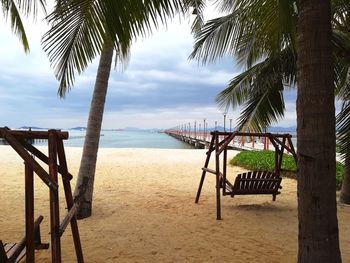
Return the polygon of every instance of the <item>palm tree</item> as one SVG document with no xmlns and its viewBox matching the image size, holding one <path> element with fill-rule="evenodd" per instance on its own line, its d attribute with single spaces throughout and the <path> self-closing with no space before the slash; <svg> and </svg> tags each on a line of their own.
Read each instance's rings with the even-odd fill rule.
<svg viewBox="0 0 350 263">
<path fill-rule="evenodd" d="M 339 240 L 337 214 L 335 186 L 335 118 L 333 65 L 332 50 L 331 5 L 329 0 L 311 0 L 309 1 L 300 1 L 300 8 L 298 26 L 298 59 L 297 63 L 298 73 L 297 77 L 298 83 L 297 108 L 298 158 L 298 208 L 299 230 L 299 241 L 298 262 L 342 262 L 339 247 Z"/>
<path fill-rule="evenodd" d="M 281 32 L 279 38 L 281 49 L 276 51 L 270 57 L 266 54 L 264 59 L 257 62 L 252 66 L 247 66 L 246 70 L 231 80 L 227 88 L 218 95 L 217 100 L 220 107 L 226 108 L 230 106 L 236 107 L 237 105 L 244 106 L 238 121 L 239 121 L 238 129 L 248 130 L 262 131 L 273 122 L 283 117 L 285 108 L 284 109 L 283 90 L 287 87 L 296 88 L 296 55 L 294 49 L 295 43 L 286 44 L 283 37 L 283 32 L 296 32 L 290 29 L 286 31 L 286 24 L 281 25 L 272 27 Z M 349 89 L 350 53 L 350 28 L 348 28 L 348 16 L 344 15 L 350 13 L 350 3 L 346 1 L 340 1 L 334 0 L 332 9 L 333 35 L 332 39 L 333 41 L 335 64 L 336 88 L 337 95 L 340 100 L 346 101 L 342 91 L 340 90 Z M 215 40 L 218 34 L 230 29 L 223 23 L 210 21 L 203 28 L 201 35 L 201 42 L 197 41 L 196 49 L 200 51 L 204 44 L 208 39 Z M 350 180 L 350 176 L 349 169 L 345 169 L 344 178 L 339 201 L 343 203 L 350 203 L 350 198 L 344 198 L 350 195 L 350 187 L 347 187 Z M 294 8 L 294 13 L 290 12 L 292 22 L 287 25 L 296 27 L 295 18 L 298 14 L 298 10 Z M 259 21 L 255 24 L 263 24 L 270 18 L 258 17 Z M 246 9 L 241 11 L 241 16 L 246 16 L 250 13 L 256 13 Z M 347 164 L 350 160 L 346 160 L 345 147 L 342 147 L 342 155 Z M 286 17 L 286 11 L 274 17 Z M 350 116 L 344 120 L 350 123 Z M 267 35 L 269 36 L 278 34 L 278 32 Z M 295 40 L 294 34 L 289 38 Z M 226 21 L 223 19 L 217 19 L 217 21 Z M 196 56 L 195 51 L 191 56 Z M 275 11 L 281 12 L 281 8 Z M 247 50 L 251 53 L 255 50 Z M 292 6 L 296 3 L 290 2 Z M 246 39 L 255 39 L 247 37 Z"/>
<path fill-rule="evenodd" d="M 45 0 L 32 0 L 26 1 L 16 0 L 2 0 L 0 3 L 0 7 L 4 15 L 5 19 L 10 19 L 10 24 L 13 32 L 19 38 L 21 42 L 25 52 L 28 53 L 30 49 L 29 50 L 29 45 L 27 37 L 22 19 L 21 14 L 26 17 L 30 16 L 30 15 L 36 18 L 38 7 L 39 4 L 45 13 Z"/>
<path fill-rule="evenodd" d="M 283 117 L 284 111 L 283 95 L 282 90 L 287 86 L 294 88 L 296 83 L 296 72 L 295 67 L 296 61 L 296 57 L 290 48 L 284 47 L 279 58 L 275 59 L 268 57 L 234 78 L 229 84 L 227 88 L 218 95 L 217 99 L 219 104 L 223 107 L 243 105 L 243 110 L 239 120 L 239 128 L 243 130 L 247 128 L 260 131 L 277 119 Z M 333 12 L 332 16 L 333 26 L 333 46 L 335 62 L 334 70 L 336 78 L 336 82 L 335 80 L 337 97 L 345 103 L 349 100 L 345 95 L 344 90 L 350 90 L 349 82 L 350 80 L 350 61 L 349 57 L 350 51 L 350 29 L 348 25 L 348 16 L 344 15 L 350 13 L 350 3 L 345 1 L 333 1 Z M 346 165 L 339 201 L 342 203 L 350 204 L 350 171 L 348 165 Z M 345 164 L 350 163 L 350 155 L 346 153 L 347 147 L 345 143 L 350 140 L 350 134 L 342 132 L 345 139 L 340 140 L 341 151 Z M 350 123 L 350 116 L 343 113 L 346 108 L 344 106 L 338 117 L 338 124 L 341 119 L 343 123 Z M 279 90 L 281 93 L 274 92 Z"/>
<path fill-rule="evenodd" d="M 184 6 L 181 0 L 148 0 L 110 1 L 68 0 L 64 1 L 58 1 L 54 12 L 48 17 L 53 26 L 43 39 L 44 47 L 49 56 L 50 60 L 56 71 L 56 77 L 60 80 L 59 95 L 64 96 L 74 83 L 74 77 L 76 73 L 80 74 L 97 55 L 101 54 L 88 121 L 86 135 L 75 193 L 75 200 L 79 203 L 78 218 L 90 217 L 92 210 L 92 202 L 93 188 L 99 140 L 108 82 L 113 56 L 114 49 L 118 60 L 126 62 L 129 52 L 129 48 L 133 39 L 140 35 L 145 35 L 151 32 L 152 26 L 156 27 L 160 23 L 164 23 L 166 18 L 172 16 L 178 11 L 185 11 L 187 6 L 194 6 L 198 0 L 186 0 Z"/>
<path fill-rule="evenodd" d="M 284 110 L 283 97 L 283 84 L 295 82 L 296 70 L 295 63 L 290 64 L 284 60 L 296 59 L 295 44 L 296 15 L 295 11 L 298 7 L 298 2 L 286 1 L 223 1 L 221 7 L 222 11 L 229 11 L 228 15 L 208 22 L 197 36 L 197 40 L 192 57 L 200 58 L 205 62 L 214 60 L 227 52 L 237 56 L 242 65 L 249 69 L 230 83 L 235 87 L 236 97 L 232 97 L 227 90 L 220 94 L 230 103 L 240 103 L 244 101 L 248 101 L 239 124 L 255 123 L 258 128 L 265 125 L 281 116 Z M 311 190 L 318 192 L 317 201 L 320 200 L 319 207 L 314 207 L 309 215 L 305 209 L 305 203 L 310 204 L 310 197 L 306 190 L 309 186 L 306 180 L 298 180 L 299 192 L 303 192 L 299 199 L 299 219 L 304 228 L 300 228 L 299 238 L 299 261 L 307 261 L 314 256 L 317 263 L 317 258 L 324 255 L 327 260 L 340 260 L 336 215 L 335 197 L 335 159 L 328 149 L 327 156 L 317 156 L 312 162 L 326 164 L 330 160 L 334 160 L 333 170 L 331 161 L 327 171 L 321 175 L 321 183 Z M 310 139 L 311 129 L 301 134 L 302 129 L 298 128 L 298 147 L 301 142 L 311 155 L 313 149 L 305 147 L 310 142 L 316 143 L 324 147 L 323 140 L 305 141 L 305 137 Z M 302 163 L 299 178 L 308 173 L 316 181 L 318 176 L 316 165 L 310 170 L 310 161 Z M 315 117 L 309 121 L 309 115 L 303 115 L 305 104 L 298 103 L 298 116 L 303 116 L 304 127 L 319 117 L 318 124 L 323 120 L 313 111 Z M 312 239 L 319 241 L 329 238 L 330 242 L 328 250 L 324 241 L 321 246 L 325 246 L 320 250 L 314 247 L 309 249 L 310 253 L 305 253 Z M 317 227 L 308 225 L 316 223 L 308 221 L 313 213 L 316 217 L 325 211 L 329 211 L 327 220 L 318 218 Z M 308 99 L 309 93 L 299 93 L 299 102 Z M 300 47 L 299 52 L 308 49 L 314 52 L 313 47 L 307 46 Z M 335 139 L 331 132 L 327 144 L 331 148 L 330 138 L 335 144 Z M 326 231 L 319 231 L 320 229 L 335 228 L 331 235 Z M 331 130 L 330 125 L 333 121 L 325 120 L 328 125 L 327 133 Z M 319 139 L 325 134 L 316 134 L 312 139 Z M 271 105 L 275 102 L 281 106 L 277 108 Z M 299 159 L 304 157 L 299 148 Z M 315 97 L 315 101 L 319 104 L 320 99 Z M 261 77 L 260 73 L 265 73 L 265 78 Z M 322 191 L 328 195 L 324 198 Z M 306 81 L 302 77 L 298 81 Z M 313 30 L 309 26 L 305 29 Z M 334 118 L 334 104 L 333 106 L 333 120 Z M 330 97 L 329 91 L 325 94 Z M 328 107 L 333 104 L 329 101 Z M 325 70 L 326 66 L 319 68 Z M 329 88 L 323 84 L 324 89 Z M 307 26 L 309 21 L 304 22 Z M 280 13 L 283 9 L 284 15 Z M 330 176 L 333 172 L 334 178 Z M 305 7 L 303 2 L 301 7 Z M 304 68 L 300 68 L 302 73 Z M 326 160 L 319 157 L 328 158 Z"/>
</svg>

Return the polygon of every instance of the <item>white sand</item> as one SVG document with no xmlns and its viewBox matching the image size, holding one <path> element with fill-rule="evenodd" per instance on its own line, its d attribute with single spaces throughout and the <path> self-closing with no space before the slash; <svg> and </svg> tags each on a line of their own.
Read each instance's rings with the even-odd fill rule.
<svg viewBox="0 0 350 263">
<path fill-rule="evenodd" d="M 79 222 L 80 233 L 86 262 L 295 262 L 297 250 L 297 220 L 296 181 L 285 178 L 282 182 L 283 189 L 276 202 L 272 202 L 271 196 L 238 196 L 232 199 L 228 197 L 222 197 L 222 221 L 215 220 L 215 177 L 209 174 L 206 179 L 199 204 L 195 204 L 194 201 L 205 157 L 205 150 L 120 149 L 100 149 L 96 177 L 92 217 Z M 19 241 L 24 233 L 24 171 L 23 162 L 9 146 L 0 146 L 0 205 L 0 239 L 9 242 Z M 49 193 L 47 187 L 36 177 L 35 186 L 36 216 L 41 214 L 45 217 L 41 227 L 43 242 L 49 242 Z M 350 207 L 338 205 L 338 215 L 343 262 L 350 262 Z M 63 263 L 76 262 L 73 244 L 69 227 L 62 238 L 62 251 Z M 81 153 L 81 148 L 66 148 L 68 163 L 72 175 L 77 174 Z M 50 262 L 50 250 L 36 252 L 37 262 Z M 230 177 L 243 169 L 231 166 L 229 170 Z M 61 192 L 61 218 L 65 213 L 63 196 Z"/>
</svg>

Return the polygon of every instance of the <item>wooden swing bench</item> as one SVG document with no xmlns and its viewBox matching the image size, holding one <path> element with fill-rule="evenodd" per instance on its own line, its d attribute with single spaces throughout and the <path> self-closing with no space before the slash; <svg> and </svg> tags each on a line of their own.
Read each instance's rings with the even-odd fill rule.
<svg viewBox="0 0 350 263">
<path fill-rule="evenodd" d="M 235 195 L 248 195 L 265 194 L 269 195 L 270 193 L 273 197 L 273 201 L 275 201 L 278 194 L 280 194 L 279 189 L 282 189 L 281 183 L 282 179 L 281 177 L 272 172 L 266 171 L 253 171 L 244 173 L 237 175 L 234 185 L 232 187 L 226 183 L 226 186 L 228 191 L 228 195 L 231 195 L 232 198 Z"/>
<path fill-rule="evenodd" d="M 25 237 L 18 243 L 3 243 L 0 239 L 0 263 L 15 263 L 19 262 L 25 257 L 26 253 L 26 237 Z M 40 224 L 43 220 L 43 216 L 39 216 L 34 223 L 34 246 L 35 250 L 48 249 L 49 245 L 48 243 L 41 243 Z"/>
<path fill-rule="evenodd" d="M 291 139 L 291 135 L 287 134 L 255 133 L 250 133 L 234 132 L 232 133 L 215 131 L 211 133 L 212 137 L 204 166 L 202 169 L 202 175 L 198 189 L 195 203 L 198 203 L 201 191 L 204 181 L 206 173 L 208 172 L 216 175 L 216 193 L 217 215 L 217 220 L 221 219 L 220 192 L 222 188 L 222 195 L 234 197 L 236 195 L 272 195 L 272 200 L 276 201 L 276 196 L 280 194 L 282 177 L 280 176 L 283 154 L 284 150 L 285 150 L 291 153 L 296 161 L 296 154 Z M 246 136 L 267 137 L 275 147 L 275 172 L 265 171 L 251 171 L 243 173 L 237 175 L 233 184 L 226 178 L 227 152 L 227 147 L 231 141 L 236 137 L 234 136 Z M 212 152 L 215 152 L 215 162 L 216 166 L 215 169 L 208 168 L 210 157 Z M 223 172 L 220 171 L 220 154 L 223 153 Z"/>
</svg>

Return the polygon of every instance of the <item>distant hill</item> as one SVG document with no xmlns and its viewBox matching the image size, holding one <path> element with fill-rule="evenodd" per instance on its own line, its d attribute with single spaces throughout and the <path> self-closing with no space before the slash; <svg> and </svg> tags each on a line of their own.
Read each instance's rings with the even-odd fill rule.
<svg viewBox="0 0 350 263">
<path fill-rule="evenodd" d="M 73 128 L 69 128 L 69 130 L 73 130 L 84 131 L 86 130 L 86 127 L 75 127 Z"/>
<path fill-rule="evenodd" d="M 295 133 L 296 131 L 296 126 L 284 127 L 276 126 L 274 127 L 270 127 L 266 130 L 269 132 L 284 132 Z"/>
<path fill-rule="evenodd" d="M 32 126 L 22 126 L 17 129 L 30 130 L 28 129 L 37 130 L 48 130 L 48 128 L 44 128 Z"/>
</svg>

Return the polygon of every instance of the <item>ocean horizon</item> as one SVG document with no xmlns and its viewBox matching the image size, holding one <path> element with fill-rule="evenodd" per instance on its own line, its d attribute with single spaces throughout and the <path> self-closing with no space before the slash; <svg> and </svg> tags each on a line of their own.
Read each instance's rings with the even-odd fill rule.
<svg viewBox="0 0 350 263">
<path fill-rule="evenodd" d="M 102 130 L 101 133 L 99 147 L 102 148 L 149 148 L 172 149 L 191 149 L 195 148 L 166 134 L 151 130 Z M 67 130 L 69 133 L 69 138 L 63 141 L 66 147 L 83 147 L 85 136 L 85 130 Z M 34 144 L 38 146 L 47 144 L 47 142 L 41 141 L 35 141 Z"/>
</svg>

